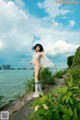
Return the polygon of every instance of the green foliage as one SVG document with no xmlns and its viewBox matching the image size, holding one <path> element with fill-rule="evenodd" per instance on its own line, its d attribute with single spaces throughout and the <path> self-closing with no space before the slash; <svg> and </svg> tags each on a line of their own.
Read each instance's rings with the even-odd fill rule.
<svg viewBox="0 0 80 120">
<path fill-rule="evenodd" d="M 70 71 L 71 76 L 75 84 L 80 84 L 80 67 L 73 67 L 75 68 L 71 68 Z"/>
<path fill-rule="evenodd" d="M 76 92 L 75 87 L 73 90 L 72 87 L 73 86 L 72 83 L 69 83 L 68 85 L 61 88 L 58 88 L 52 91 L 53 92 L 49 94 L 45 96 L 46 95 L 42 95 L 41 99 L 40 96 L 33 104 L 33 108 L 36 108 L 34 107 L 38 106 L 38 109 L 36 110 L 34 109 L 35 113 L 34 111 L 31 117 L 31 120 L 33 119 L 33 120 L 37 117 L 35 116 L 38 116 L 40 120 L 47 120 L 45 119 L 50 120 L 79 120 L 80 118 L 80 101 L 77 100 L 75 96 L 76 96 Z M 45 104 L 45 109 L 43 105 Z"/>
<path fill-rule="evenodd" d="M 57 71 L 54 75 L 54 77 L 59 78 L 63 78 L 63 75 L 67 73 L 68 70 L 66 68 L 65 70 L 61 70 Z"/>
<path fill-rule="evenodd" d="M 43 84 L 54 84 L 55 82 L 55 81 L 52 71 L 49 70 L 49 68 L 43 68 L 42 70 L 41 68 L 40 74 L 40 78 Z"/>
<path fill-rule="evenodd" d="M 76 52 L 74 56 L 69 56 L 67 59 L 67 64 L 69 68 L 77 66 L 80 66 L 80 47 L 79 47 Z"/>
<path fill-rule="evenodd" d="M 73 60 L 74 56 L 69 56 L 67 59 L 67 64 L 70 69 L 73 63 Z"/>
<path fill-rule="evenodd" d="M 60 106 L 59 104 L 60 109 L 59 107 L 60 112 L 62 115 L 61 114 L 62 120 L 68 120 L 66 119 L 71 120 L 79 120 L 80 118 L 80 101 L 79 101 L 76 99 L 77 91 L 78 88 L 76 88 L 73 86 L 73 82 L 69 82 L 68 80 L 68 85 L 63 87 L 64 88 L 59 89 L 58 87 L 57 91 L 60 96 L 59 95 L 60 99 L 60 102 L 59 100 Z M 79 108 L 78 106 L 79 104 Z"/>
<path fill-rule="evenodd" d="M 75 86 L 80 87 L 80 47 L 79 47 L 76 52 L 73 58 L 73 63 L 71 68 L 70 69 L 68 73 L 68 78 L 67 76 L 66 82 L 67 84 L 67 80 L 68 81 L 72 80 L 74 85 Z"/>
<path fill-rule="evenodd" d="M 66 83 L 66 85 L 70 84 L 73 90 L 75 88 L 76 89 L 76 93 L 80 96 L 80 67 L 73 67 L 75 68 L 71 68 L 69 71 L 67 78 L 65 79 Z"/>
<path fill-rule="evenodd" d="M 80 67 L 80 46 L 77 50 L 77 52 L 75 54 L 73 61 L 73 67 L 78 66 Z"/>
<path fill-rule="evenodd" d="M 58 115 L 58 110 L 57 112 L 58 107 L 57 103 L 54 99 L 53 101 L 53 96 L 50 94 L 49 93 L 46 97 L 43 93 L 42 97 L 39 97 L 38 100 L 33 103 L 33 107 L 35 111 L 31 116 L 30 119 L 32 120 L 33 119 L 34 120 L 37 115 L 39 119 L 37 120 L 47 120 L 45 119 L 50 120 L 55 120 L 56 117 L 56 120 L 58 120 L 59 116 Z M 38 104 L 39 107 L 38 110 L 35 110 L 35 106 L 36 108 Z"/>
<path fill-rule="evenodd" d="M 34 91 L 34 81 L 35 83 L 34 79 L 29 80 L 25 81 L 25 91 L 29 92 L 30 91 Z"/>
</svg>

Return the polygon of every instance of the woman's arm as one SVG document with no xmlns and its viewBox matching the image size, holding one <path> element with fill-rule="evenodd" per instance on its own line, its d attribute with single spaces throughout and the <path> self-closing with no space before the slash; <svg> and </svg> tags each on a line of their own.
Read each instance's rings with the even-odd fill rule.
<svg viewBox="0 0 80 120">
<path fill-rule="evenodd" d="M 31 65 L 33 62 L 33 58 L 30 62 Z"/>
</svg>

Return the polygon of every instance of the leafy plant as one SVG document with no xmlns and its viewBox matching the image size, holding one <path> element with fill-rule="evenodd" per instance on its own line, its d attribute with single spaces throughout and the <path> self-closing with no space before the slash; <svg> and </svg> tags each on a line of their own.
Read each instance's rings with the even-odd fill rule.
<svg viewBox="0 0 80 120">
<path fill-rule="evenodd" d="M 40 77 L 40 78 L 43 84 L 55 84 L 55 81 L 52 71 L 49 70 L 49 68 L 43 68 L 42 70 L 41 68 Z"/>
<path fill-rule="evenodd" d="M 29 92 L 30 91 L 34 91 L 34 84 L 35 80 L 33 79 L 29 80 L 28 80 L 24 82 L 25 84 L 25 91 Z"/>
<path fill-rule="evenodd" d="M 57 71 L 54 75 L 54 77 L 61 78 L 63 78 L 63 75 L 67 73 L 68 70 L 66 68 L 65 70 L 61 70 Z"/>
<path fill-rule="evenodd" d="M 71 69 L 70 68 L 70 73 L 75 83 L 78 82 L 79 84 L 80 78 L 80 67 L 75 67 Z"/>
<path fill-rule="evenodd" d="M 73 60 L 73 66 L 72 64 L 73 67 L 78 66 L 80 67 L 80 47 L 79 47 L 76 52 Z"/>
<path fill-rule="evenodd" d="M 58 110 L 57 112 L 58 107 L 56 102 L 57 101 L 53 100 L 53 96 L 50 94 L 46 96 L 43 94 L 41 98 L 39 96 L 38 100 L 33 103 L 33 107 L 35 112 L 31 115 L 30 119 L 32 120 L 33 119 L 34 120 L 37 115 L 38 119 L 39 120 L 47 120 L 45 119 L 50 120 L 56 120 L 54 119 L 58 120 L 59 116 L 58 115 Z"/>
<path fill-rule="evenodd" d="M 80 100 L 79 102 L 76 98 L 77 93 L 76 95 L 77 91 L 78 88 L 73 87 L 73 81 L 72 83 L 68 82 L 68 86 L 64 86 L 64 87 L 59 89 L 58 87 L 57 92 L 58 92 L 60 96 L 59 105 L 59 109 L 61 114 L 60 118 L 61 116 L 62 120 L 68 120 L 66 119 L 71 120 L 79 120 L 80 118 Z M 79 108 L 78 106 L 79 104 Z"/>
<path fill-rule="evenodd" d="M 69 82 L 68 86 L 64 86 L 63 88 L 61 87 L 62 88 L 58 88 L 52 91 L 53 92 L 47 95 L 48 96 L 42 95 L 42 98 L 39 97 L 38 100 L 37 100 L 33 103 L 33 107 L 35 112 L 34 111 L 31 117 L 31 120 L 36 118 L 37 115 L 39 119 L 37 120 L 46 120 L 44 119 L 51 120 L 79 120 L 80 118 L 80 101 L 77 100 L 75 96 L 76 96 L 76 90 L 72 89 L 72 83 L 70 84 Z M 44 106 L 45 104 L 45 108 Z"/>
<path fill-rule="evenodd" d="M 70 69 L 73 63 L 73 60 L 74 56 L 69 56 L 67 59 L 67 64 Z"/>
</svg>

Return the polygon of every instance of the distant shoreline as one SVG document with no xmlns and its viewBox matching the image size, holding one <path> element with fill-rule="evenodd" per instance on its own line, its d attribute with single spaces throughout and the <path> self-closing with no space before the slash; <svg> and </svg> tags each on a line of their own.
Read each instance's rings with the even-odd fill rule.
<svg viewBox="0 0 80 120">
<path fill-rule="evenodd" d="M 0 69 L 1 71 L 4 70 L 34 70 L 34 68 L 30 68 L 32 69 Z"/>
</svg>

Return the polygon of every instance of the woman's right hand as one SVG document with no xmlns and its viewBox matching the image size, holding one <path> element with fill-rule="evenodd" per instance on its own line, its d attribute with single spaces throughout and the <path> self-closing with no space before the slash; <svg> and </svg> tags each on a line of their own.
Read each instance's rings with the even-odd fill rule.
<svg viewBox="0 0 80 120">
<path fill-rule="evenodd" d="M 29 63 L 32 64 L 32 62 Z"/>
</svg>

